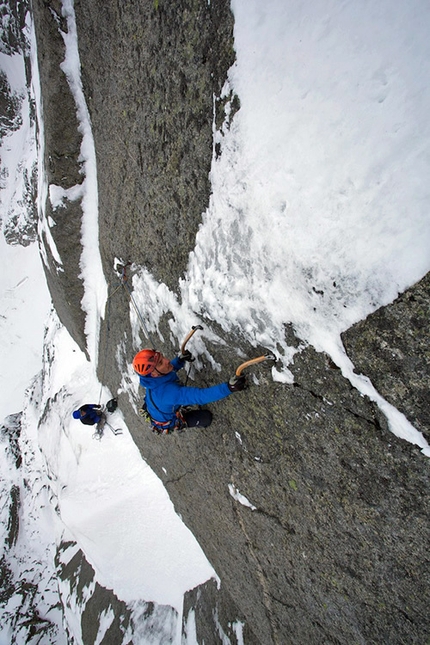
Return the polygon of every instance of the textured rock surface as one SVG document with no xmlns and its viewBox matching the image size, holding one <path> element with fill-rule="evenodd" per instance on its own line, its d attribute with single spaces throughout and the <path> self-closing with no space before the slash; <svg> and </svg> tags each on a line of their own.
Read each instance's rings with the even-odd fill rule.
<svg viewBox="0 0 430 645">
<path fill-rule="evenodd" d="M 32 8 L 37 36 L 38 57 L 42 94 L 45 148 L 44 160 L 48 183 L 58 186 L 66 190 L 82 183 L 81 165 L 79 158 L 82 136 L 79 132 L 75 101 L 70 91 L 66 77 L 59 67 L 64 60 L 65 48 L 63 39 L 59 30 L 67 32 L 67 24 L 61 13 L 61 3 L 55 1 L 51 3 L 35 2 Z M 47 198 L 46 207 L 46 218 L 53 223 L 50 231 L 62 263 L 58 264 L 51 251 L 50 244 L 43 238 L 49 264 L 46 275 L 54 306 L 62 323 L 66 326 L 81 349 L 85 350 L 84 320 L 82 315 L 75 315 L 80 309 L 84 292 L 82 282 L 78 277 L 80 273 L 82 208 L 79 200 L 65 203 L 64 208 L 52 209 L 51 202 Z"/>
<path fill-rule="evenodd" d="M 37 186 L 37 164 L 25 158 L 26 150 L 17 150 L 16 160 L 21 174 L 21 182 L 15 182 L 13 195 L 6 199 L 2 194 L 1 203 L 0 220 L 4 237 L 8 244 L 26 246 L 37 240 L 37 208 L 36 204 Z M 23 58 L 27 89 L 31 81 L 30 49 L 27 37 L 26 20 L 29 9 L 28 0 L 11 0 L 7 2 L 0 0 L 0 53 L 10 56 L 17 54 Z M 12 90 L 6 72 L 0 69 L 0 143 L 7 150 L 12 144 L 5 139 L 24 124 L 22 112 L 25 98 L 25 87 L 22 91 Z M 15 173 L 14 169 L 3 165 L 4 159 L 0 158 L 0 192 L 4 189 L 8 181 L 9 173 Z M 32 126 L 34 122 L 34 107 L 31 101 L 30 93 L 28 93 L 29 103 L 29 118 Z"/>
<path fill-rule="evenodd" d="M 185 612 L 195 606 L 199 643 L 221 643 L 214 619 L 215 614 L 234 644 L 231 622 L 244 621 L 245 644 L 361 643 L 421 644 L 429 641 L 429 462 L 415 447 L 393 436 L 376 406 L 353 389 L 327 357 L 308 348 L 297 355 L 292 370 L 296 379 L 293 387 L 272 382 L 265 367 L 254 368 L 261 384 L 211 406 L 216 416 L 212 428 L 164 437 L 154 436 L 144 422 L 135 416 L 127 394 L 120 394 L 120 405 L 141 453 L 164 482 L 179 513 L 196 536 L 222 581 L 218 591 L 211 582 L 186 595 Z M 101 247 L 107 279 L 116 286 L 112 267 L 115 256 L 144 265 L 171 288 L 176 290 L 209 195 L 208 172 L 212 156 L 213 93 L 218 94 L 232 59 L 232 18 L 225 0 L 133 3 L 108 0 L 103 3 L 75 3 L 84 83 L 92 119 L 98 160 Z M 427 433 L 428 350 L 424 322 L 428 301 L 428 278 L 397 301 L 346 333 L 344 340 L 359 370 L 368 374 L 381 392 Z M 58 68 L 62 44 L 54 17 L 60 13 L 56 2 L 34 1 L 47 127 L 47 161 L 54 159 L 50 181 L 66 187 L 76 180 L 78 137 L 73 135 L 74 109 Z M 79 306 L 79 248 L 65 244 L 80 227 L 78 204 L 72 204 L 73 222 L 54 213 L 56 239 L 67 267 L 66 275 L 49 274 L 57 309 L 74 336 L 83 344 L 83 318 Z M 112 295 L 109 329 L 103 328 L 100 377 L 115 393 L 132 355 L 128 295 L 121 290 Z M 209 368 L 197 374 L 196 383 L 203 386 L 231 376 L 237 359 L 213 346 L 213 356 L 224 368 L 216 378 Z M 237 337 L 224 336 L 228 345 L 247 354 L 256 352 Z M 256 510 L 241 505 L 231 496 L 229 486 L 246 496 Z M 166 341 L 159 348 L 173 354 L 166 319 L 161 327 Z M 74 165 L 67 165 L 74 149 Z"/>
<path fill-rule="evenodd" d="M 189 252 L 194 248 L 194 238 L 210 193 L 209 173 L 212 153 L 212 130 L 214 97 L 220 94 L 227 70 L 234 61 L 231 15 L 226 1 L 205 2 L 198 0 L 160 2 L 120 3 L 102 3 L 76 2 L 83 78 L 93 122 L 99 172 L 101 230 L 115 230 L 115 236 L 104 237 L 102 249 L 107 272 L 111 271 L 115 256 L 147 266 L 158 280 L 162 280 L 173 290 L 177 289 L 178 279 L 186 268 Z"/>
<path fill-rule="evenodd" d="M 358 372 L 362 372 L 370 377 L 377 390 L 393 405 L 403 412 L 412 424 L 430 441 L 430 353 L 429 332 L 430 310 L 430 273 L 419 283 L 401 295 L 391 307 L 383 307 L 347 332 L 343 338 L 346 349 Z"/>
</svg>

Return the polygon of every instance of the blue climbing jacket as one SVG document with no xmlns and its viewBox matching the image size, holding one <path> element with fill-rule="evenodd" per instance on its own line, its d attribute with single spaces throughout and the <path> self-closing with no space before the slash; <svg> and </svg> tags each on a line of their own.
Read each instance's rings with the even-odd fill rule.
<svg viewBox="0 0 430 645">
<path fill-rule="evenodd" d="M 168 374 L 155 378 L 151 376 L 140 376 L 140 385 L 146 389 L 145 401 L 147 410 L 152 420 L 163 425 L 170 422 L 171 426 L 175 425 L 177 418 L 176 414 L 181 407 L 193 405 L 204 405 L 224 398 L 231 394 L 227 382 L 206 388 L 190 387 L 183 385 L 178 378 L 177 371 L 184 367 L 185 361 L 175 357 L 171 362 L 174 369 Z"/>
<path fill-rule="evenodd" d="M 102 416 L 102 412 L 101 408 L 99 404 L 85 404 L 78 409 L 84 413 L 80 418 L 80 421 L 85 425 L 95 425 L 101 420 Z"/>
</svg>

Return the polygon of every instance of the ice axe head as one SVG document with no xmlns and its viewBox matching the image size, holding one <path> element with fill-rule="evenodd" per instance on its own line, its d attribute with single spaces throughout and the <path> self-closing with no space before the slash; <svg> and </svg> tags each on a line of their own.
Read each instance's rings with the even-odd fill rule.
<svg viewBox="0 0 430 645">
<path fill-rule="evenodd" d="M 181 353 L 183 354 L 185 351 L 186 345 L 190 339 L 194 334 L 197 330 L 203 330 L 203 327 L 200 325 L 196 325 L 191 328 L 191 329 L 189 333 L 188 333 L 181 346 Z"/>
</svg>

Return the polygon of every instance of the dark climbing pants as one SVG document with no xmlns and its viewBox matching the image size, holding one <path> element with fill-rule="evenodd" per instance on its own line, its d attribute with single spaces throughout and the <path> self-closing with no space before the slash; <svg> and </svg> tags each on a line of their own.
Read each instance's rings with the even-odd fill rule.
<svg viewBox="0 0 430 645">
<path fill-rule="evenodd" d="M 188 427 L 207 427 L 211 424 L 213 416 L 209 410 L 192 410 L 187 412 L 183 413 L 183 417 L 185 422 Z"/>
</svg>

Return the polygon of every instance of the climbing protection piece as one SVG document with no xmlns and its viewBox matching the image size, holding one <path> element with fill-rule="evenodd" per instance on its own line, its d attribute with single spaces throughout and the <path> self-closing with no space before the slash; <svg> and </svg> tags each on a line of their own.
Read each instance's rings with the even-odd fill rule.
<svg viewBox="0 0 430 645">
<path fill-rule="evenodd" d="M 269 354 L 266 354 L 244 362 L 237 368 L 235 373 L 237 377 L 240 377 L 244 369 L 254 364 L 257 364 L 264 361 L 269 360 L 276 361 L 276 357 L 271 353 L 267 353 Z"/>
</svg>

